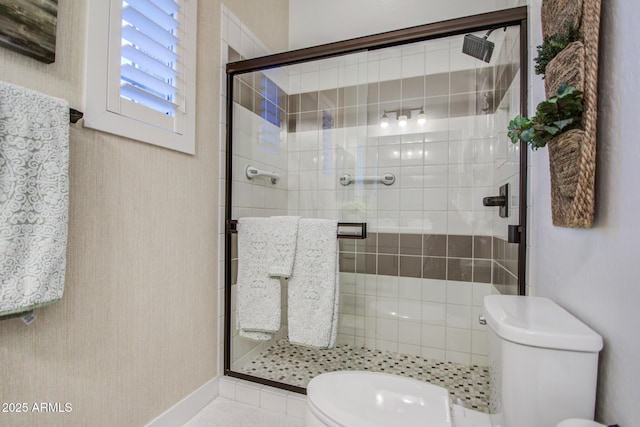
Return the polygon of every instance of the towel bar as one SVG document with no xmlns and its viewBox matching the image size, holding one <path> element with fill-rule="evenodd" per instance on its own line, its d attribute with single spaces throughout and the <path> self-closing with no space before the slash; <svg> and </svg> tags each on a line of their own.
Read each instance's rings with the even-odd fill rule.
<svg viewBox="0 0 640 427">
<path fill-rule="evenodd" d="M 350 239 L 367 239 L 367 223 L 353 222 L 338 222 L 338 231 L 337 238 Z M 237 226 L 238 220 L 228 220 L 227 223 L 227 233 L 236 234 L 237 232 Z M 352 233 L 350 232 L 340 232 L 340 228 L 360 228 L 359 232 Z"/>
<path fill-rule="evenodd" d="M 69 109 L 70 117 L 70 123 L 76 123 L 82 118 L 84 114 L 82 112 L 72 108 Z"/>
<path fill-rule="evenodd" d="M 33 314 L 33 310 L 29 310 L 27 311 L 20 312 L 18 313 L 14 313 L 6 315 L 0 315 L 0 321 L 8 320 L 27 316 Z"/>
</svg>

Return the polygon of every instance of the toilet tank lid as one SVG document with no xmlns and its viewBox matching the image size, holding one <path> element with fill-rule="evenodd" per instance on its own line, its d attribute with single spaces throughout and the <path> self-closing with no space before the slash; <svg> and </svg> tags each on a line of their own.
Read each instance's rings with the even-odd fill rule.
<svg viewBox="0 0 640 427">
<path fill-rule="evenodd" d="M 539 297 L 502 295 L 489 295 L 484 298 L 484 312 L 489 326 L 499 337 L 518 343 L 538 347 L 564 350 L 588 352 L 599 352 L 603 346 L 603 338 L 582 322 L 551 300 Z"/>
</svg>

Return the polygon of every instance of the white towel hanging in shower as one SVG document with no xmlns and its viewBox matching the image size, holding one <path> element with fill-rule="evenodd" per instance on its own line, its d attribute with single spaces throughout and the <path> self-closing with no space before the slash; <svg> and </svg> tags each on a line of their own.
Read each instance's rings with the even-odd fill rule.
<svg viewBox="0 0 640 427">
<path fill-rule="evenodd" d="M 269 274 L 272 277 L 290 278 L 292 272 L 295 256 L 298 228 L 300 217 L 296 216 L 274 216 L 269 223 L 270 227 L 269 231 L 270 237 L 268 240 Z"/>
<path fill-rule="evenodd" d="M 256 340 L 268 340 L 280 329 L 281 317 L 281 292 L 280 279 L 271 277 L 267 274 L 269 270 L 268 243 L 272 222 L 272 218 L 239 218 L 238 223 L 238 273 L 236 293 L 236 322 L 241 336 Z"/>
<path fill-rule="evenodd" d="M 293 268 L 293 273 L 288 284 L 288 316 L 289 338 L 291 343 L 320 348 L 330 348 L 335 346 L 337 334 L 339 284 L 338 253 L 337 237 L 338 225 L 336 220 L 314 219 L 300 219 L 299 225 L 296 255 Z"/>
<path fill-rule="evenodd" d="M 68 212 L 69 108 L 66 101 L 0 81 L 0 316 L 24 312 L 60 299 L 63 295 L 65 278 Z"/>
</svg>

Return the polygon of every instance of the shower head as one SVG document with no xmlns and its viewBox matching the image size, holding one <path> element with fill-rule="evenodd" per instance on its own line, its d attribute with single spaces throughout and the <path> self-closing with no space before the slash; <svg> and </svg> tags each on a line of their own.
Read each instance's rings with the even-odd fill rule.
<svg viewBox="0 0 640 427">
<path fill-rule="evenodd" d="M 493 42 L 488 41 L 488 36 L 494 31 L 493 29 L 488 31 L 483 38 L 470 34 L 465 35 L 464 39 L 462 52 L 475 58 L 483 61 L 489 63 L 495 46 Z"/>
</svg>

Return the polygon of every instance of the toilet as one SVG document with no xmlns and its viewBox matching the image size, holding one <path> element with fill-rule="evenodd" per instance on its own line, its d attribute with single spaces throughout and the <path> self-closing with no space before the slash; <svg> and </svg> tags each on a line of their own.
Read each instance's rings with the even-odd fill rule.
<svg viewBox="0 0 640 427">
<path fill-rule="evenodd" d="M 305 427 L 329 426 L 370 427 L 398 426 L 447 427 L 553 427 L 567 419 L 593 420 L 595 404 L 598 354 L 603 344 L 602 337 L 549 299 L 536 297 L 492 295 L 484 298 L 484 315 L 489 328 L 490 394 L 490 415 L 452 404 L 447 389 L 414 379 L 388 374 L 363 371 L 342 371 L 323 374 L 311 380 L 307 388 L 307 404 L 305 414 Z"/>
</svg>

